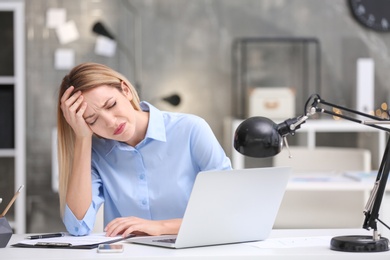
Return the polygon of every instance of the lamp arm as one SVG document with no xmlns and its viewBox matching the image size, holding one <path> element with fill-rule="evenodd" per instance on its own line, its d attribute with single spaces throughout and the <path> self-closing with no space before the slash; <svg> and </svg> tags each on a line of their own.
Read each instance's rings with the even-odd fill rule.
<svg viewBox="0 0 390 260">
<path fill-rule="evenodd" d="M 363 225 L 363 228 L 368 229 L 372 228 L 372 229 L 376 230 L 376 221 L 379 217 L 379 211 L 380 207 L 386 187 L 387 181 L 389 175 L 390 169 L 390 138 L 387 143 L 383 157 L 379 168 L 374 187 L 371 193 L 366 206 L 364 210 L 365 218 Z"/>
<path fill-rule="evenodd" d="M 383 127 L 375 124 L 375 123 L 379 123 L 382 121 L 387 124 L 388 120 L 381 118 L 365 113 L 351 109 L 338 105 L 328 102 L 327 102 L 319 97 L 320 96 L 316 94 L 311 96 L 306 104 L 306 110 L 309 111 L 314 111 L 313 110 L 318 113 L 322 113 L 327 114 L 338 117 L 357 123 L 369 126 L 370 127 L 382 130 L 387 132 L 390 133 L 390 128 Z M 375 120 L 376 121 L 369 121 L 361 120 L 348 116 L 342 114 L 336 113 L 330 110 L 327 110 L 321 107 L 319 107 L 319 103 L 327 106 L 332 107 L 358 115 Z M 307 109 L 309 102 L 313 97 L 315 99 L 314 100 L 309 109 Z"/>
<path fill-rule="evenodd" d="M 383 120 L 384 122 L 384 119 L 378 117 L 365 113 L 355 110 L 349 108 L 334 104 L 327 102 L 324 100 L 322 100 L 321 97 L 318 101 L 318 103 L 333 107 L 349 112 L 355 114 L 359 115 L 376 120 Z"/>
<path fill-rule="evenodd" d="M 365 216 L 363 227 L 369 231 L 370 228 L 374 230 L 374 239 L 379 239 L 377 232 L 377 220 L 379 220 L 379 210 L 385 190 L 390 170 L 390 139 L 388 139 L 387 143 L 378 172 L 374 186 L 363 212 L 364 212 Z M 388 123 L 388 120 L 354 110 L 334 104 L 322 100 L 318 94 L 313 94 L 308 100 L 305 106 L 305 110 L 313 114 L 314 112 L 327 114 L 345 119 L 357 123 L 365 125 L 385 131 L 389 133 L 390 129 L 385 127 L 378 126 L 381 122 Z M 367 121 L 361 120 L 337 113 L 320 107 L 320 104 L 333 107 L 345 111 L 368 118 L 375 120 L 376 121 Z M 310 99 L 314 99 L 312 103 L 309 108 Z"/>
</svg>

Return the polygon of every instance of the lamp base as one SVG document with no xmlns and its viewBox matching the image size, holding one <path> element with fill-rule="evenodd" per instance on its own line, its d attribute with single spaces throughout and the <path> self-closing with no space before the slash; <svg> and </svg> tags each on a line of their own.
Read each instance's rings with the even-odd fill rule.
<svg viewBox="0 0 390 260">
<path fill-rule="evenodd" d="M 387 238 L 381 237 L 379 240 L 375 241 L 372 236 L 339 236 L 331 239 L 331 247 L 330 245 L 331 250 L 349 252 L 381 252 L 389 250 L 389 241 Z"/>
</svg>

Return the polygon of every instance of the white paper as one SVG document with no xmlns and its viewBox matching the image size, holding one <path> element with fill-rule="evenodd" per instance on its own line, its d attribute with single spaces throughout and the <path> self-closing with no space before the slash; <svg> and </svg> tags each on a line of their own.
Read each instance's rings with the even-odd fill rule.
<svg viewBox="0 0 390 260">
<path fill-rule="evenodd" d="M 73 246 L 77 246 L 88 245 L 98 244 L 115 240 L 122 238 L 120 237 L 122 236 L 110 237 L 105 236 L 105 233 L 95 233 L 97 234 L 92 234 L 85 236 L 72 236 L 68 234 L 62 237 L 51 238 L 39 239 L 27 239 L 17 242 L 20 244 L 30 245 L 34 245 L 40 242 L 49 243 L 69 243 Z"/>
<path fill-rule="evenodd" d="M 95 48 L 95 52 L 96 54 L 108 57 L 111 57 L 115 55 L 117 45 L 116 41 L 113 40 L 107 37 L 99 35 L 96 40 Z"/>
<path fill-rule="evenodd" d="M 75 65 L 75 51 L 72 49 L 57 49 L 55 52 L 55 68 L 59 70 L 68 70 L 74 67 Z"/>
<path fill-rule="evenodd" d="M 76 40 L 79 39 L 79 35 L 75 22 L 72 20 L 61 25 L 56 28 L 57 36 L 61 44 L 66 44 Z"/>
<path fill-rule="evenodd" d="M 49 8 L 46 13 L 46 27 L 51 28 L 55 28 L 65 23 L 66 21 L 66 9 L 62 8 Z"/>
</svg>

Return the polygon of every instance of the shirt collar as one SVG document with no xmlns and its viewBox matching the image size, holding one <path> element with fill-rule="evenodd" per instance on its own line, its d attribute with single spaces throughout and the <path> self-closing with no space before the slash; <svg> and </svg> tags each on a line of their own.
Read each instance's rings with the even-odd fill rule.
<svg viewBox="0 0 390 260">
<path fill-rule="evenodd" d="M 147 102 L 144 101 L 140 103 L 141 109 L 144 111 L 149 111 L 149 119 L 147 131 L 145 136 L 145 140 L 149 138 L 165 142 L 166 140 L 166 132 L 164 120 L 163 113 L 155 107 Z"/>
<path fill-rule="evenodd" d="M 149 113 L 149 119 L 147 131 L 144 140 L 140 144 L 145 142 L 148 139 L 152 139 L 164 142 L 166 141 L 166 133 L 164 120 L 163 113 L 155 107 L 148 103 L 143 101 L 140 104 L 142 110 Z M 99 138 L 94 135 L 93 142 L 93 147 L 102 150 L 106 155 L 111 152 L 114 147 L 116 146 L 122 149 L 128 149 L 130 148 L 127 144 L 116 141 L 109 139 Z"/>
</svg>

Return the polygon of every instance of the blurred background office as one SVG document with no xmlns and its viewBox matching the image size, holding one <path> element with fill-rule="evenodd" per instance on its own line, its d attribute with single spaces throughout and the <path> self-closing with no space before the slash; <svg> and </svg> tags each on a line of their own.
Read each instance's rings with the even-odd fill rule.
<svg viewBox="0 0 390 260">
<path fill-rule="evenodd" d="M 390 32 L 381 32 L 369 29 L 359 24 L 351 13 L 349 1 L 293 0 L 124 0 L 30 0 L 26 1 L 1 1 L 0 3 L 24 2 L 25 98 L 26 191 L 26 232 L 50 232 L 64 229 L 59 214 L 58 194 L 52 188 L 52 136 L 56 123 L 57 90 L 62 79 L 72 65 L 88 61 L 106 64 L 126 75 L 140 91 L 141 99 L 151 102 L 161 109 L 195 114 L 205 118 L 230 156 L 230 148 L 225 135 L 225 119 L 231 117 L 246 117 L 246 112 L 239 114 L 241 100 L 237 100 L 241 86 L 236 82 L 243 65 L 237 60 L 236 45 L 239 39 L 267 39 L 282 40 L 292 44 L 288 49 L 272 49 L 272 56 L 260 52 L 247 56 L 252 58 L 260 54 L 258 81 L 264 86 L 284 85 L 300 95 L 294 107 L 296 114 L 303 109 L 304 101 L 312 91 L 318 91 L 324 99 L 349 107 L 356 107 L 356 65 L 359 58 L 370 58 L 375 65 L 375 93 L 373 101 L 375 108 L 390 100 L 389 86 L 390 78 Z M 14 190 L 14 162 L 8 158 L 0 158 L 0 198 L 12 197 Z M 368 137 L 355 134 L 341 134 L 336 138 L 323 136 L 319 143 L 347 147 L 357 147 Z M 320 54 L 319 58 L 312 50 L 305 57 L 301 47 L 314 39 Z M 272 81 L 279 75 L 293 75 L 295 83 Z M 298 85 L 308 77 L 308 92 Z M 295 46 L 293 39 L 302 40 L 303 45 Z M 283 67 L 276 64 L 275 59 L 282 61 Z M 307 67 L 303 66 L 303 59 L 308 59 Z M 171 104 L 163 99 L 171 96 Z"/>
</svg>

